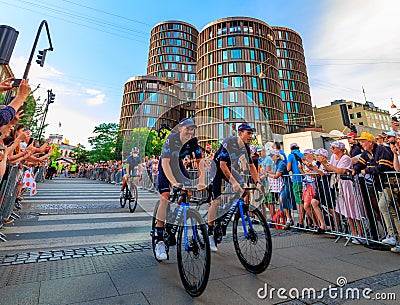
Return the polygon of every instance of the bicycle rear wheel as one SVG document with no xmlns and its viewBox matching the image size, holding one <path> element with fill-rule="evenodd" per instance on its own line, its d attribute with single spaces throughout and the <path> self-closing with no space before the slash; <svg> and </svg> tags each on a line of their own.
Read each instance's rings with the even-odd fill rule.
<svg viewBox="0 0 400 305">
<path fill-rule="evenodd" d="M 253 229 L 250 228 L 247 219 L 248 211 L 246 212 L 245 217 L 246 221 L 245 223 L 248 234 L 247 238 L 245 237 L 239 210 L 236 212 L 233 224 L 233 240 L 236 253 L 242 265 L 250 272 L 257 274 L 263 272 L 268 266 L 271 260 L 272 248 L 272 241 L 270 232 L 267 223 L 260 210 L 255 208 L 251 210 L 254 220 L 252 223 Z"/>
<path fill-rule="evenodd" d="M 182 283 L 187 293 L 193 297 L 197 297 L 203 293 L 207 285 L 210 271 L 210 265 L 211 261 L 210 248 L 207 229 L 199 213 L 196 211 L 188 209 L 187 212 L 186 223 L 181 225 L 178 232 L 177 245 L 177 254 L 178 268 Z"/>
<path fill-rule="evenodd" d="M 137 205 L 138 197 L 138 193 L 137 186 L 133 183 L 131 183 L 131 196 L 129 200 L 129 209 L 132 214 L 135 210 Z"/>
</svg>

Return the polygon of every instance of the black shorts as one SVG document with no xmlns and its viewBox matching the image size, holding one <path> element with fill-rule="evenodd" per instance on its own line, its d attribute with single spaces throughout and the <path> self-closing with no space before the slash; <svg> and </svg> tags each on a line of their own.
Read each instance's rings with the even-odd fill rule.
<svg viewBox="0 0 400 305">
<path fill-rule="evenodd" d="M 335 205 L 335 194 L 334 189 L 330 188 L 328 180 L 325 178 L 326 176 L 322 178 L 319 178 L 317 181 L 318 189 L 315 195 L 314 194 L 314 199 L 318 200 L 319 201 L 321 205 L 326 206 L 330 209 L 334 209 Z"/>
<path fill-rule="evenodd" d="M 214 200 L 221 196 L 222 190 L 222 180 L 224 180 L 227 182 L 229 182 L 221 170 L 217 170 L 211 184 L 212 184 L 212 197 Z M 244 183 L 244 179 L 239 173 L 235 171 L 231 171 L 231 173 L 235 179 L 239 184 L 243 184 Z"/>
<path fill-rule="evenodd" d="M 163 170 L 162 166 L 159 166 L 158 181 L 158 190 L 160 194 L 167 192 L 169 193 L 171 190 L 171 185 Z M 190 185 L 190 181 L 189 174 L 184 165 L 180 163 L 180 166 L 178 174 L 174 172 L 175 179 L 176 179 L 178 183 L 182 183 L 184 185 Z"/>
</svg>

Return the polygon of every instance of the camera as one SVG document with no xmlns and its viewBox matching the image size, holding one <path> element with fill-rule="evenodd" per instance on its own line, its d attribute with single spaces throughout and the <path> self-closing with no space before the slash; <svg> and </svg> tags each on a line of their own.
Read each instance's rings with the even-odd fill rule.
<svg viewBox="0 0 400 305">
<path fill-rule="evenodd" d="M 22 80 L 23 79 L 14 79 L 12 83 L 12 87 L 19 87 Z"/>
<path fill-rule="evenodd" d="M 348 171 L 344 174 L 340 174 L 340 179 L 343 180 L 354 180 L 354 175 L 349 171 Z"/>
</svg>

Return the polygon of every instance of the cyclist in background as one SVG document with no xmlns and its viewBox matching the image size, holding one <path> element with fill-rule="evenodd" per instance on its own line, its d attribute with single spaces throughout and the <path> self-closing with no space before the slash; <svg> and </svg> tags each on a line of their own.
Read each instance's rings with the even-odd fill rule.
<svg viewBox="0 0 400 305">
<path fill-rule="evenodd" d="M 222 180 L 228 182 L 232 185 L 234 192 L 243 192 L 243 191 L 240 185 L 244 183 L 244 179 L 239 172 L 239 160 L 244 157 L 249 168 L 251 176 L 254 181 L 257 185 L 260 184 L 258 172 L 252 161 L 249 144 L 251 142 L 254 130 L 248 123 L 242 123 L 238 128 L 238 137 L 236 136 L 229 137 L 225 139 L 216 153 L 212 162 L 210 172 L 210 176 L 213 177 L 212 184 L 212 203 L 209 209 L 208 218 L 208 231 L 211 251 L 216 252 L 217 248 L 213 237 L 214 223 L 220 203 L 220 199 L 222 186 Z"/>
<path fill-rule="evenodd" d="M 131 176 L 134 177 L 134 181 L 135 185 L 137 183 L 136 178 L 137 180 L 139 176 L 138 174 L 140 170 L 141 165 L 141 161 L 139 155 L 139 150 L 137 147 L 133 147 L 131 151 L 131 155 L 127 157 L 126 162 L 126 164 L 125 173 L 123 177 L 123 181 L 121 187 L 120 197 L 121 199 L 124 195 L 124 190 L 127 185 L 128 181 L 128 180 Z"/>
<path fill-rule="evenodd" d="M 159 260 L 167 260 L 166 248 L 163 241 L 164 231 L 164 225 L 170 192 L 172 187 L 182 185 L 190 185 L 189 175 L 182 161 L 186 155 L 191 155 L 194 153 L 196 161 L 199 165 L 202 157 L 201 151 L 197 138 L 193 136 L 197 127 L 192 118 L 183 118 L 179 124 L 177 133 L 171 133 L 166 140 L 162 152 L 158 168 L 158 188 L 160 195 L 160 203 L 157 212 L 157 221 L 156 230 L 157 244 L 155 248 L 156 258 Z M 200 168 L 198 165 L 198 171 L 200 179 L 203 179 Z M 203 188 L 205 184 L 200 182 L 197 188 Z"/>
</svg>

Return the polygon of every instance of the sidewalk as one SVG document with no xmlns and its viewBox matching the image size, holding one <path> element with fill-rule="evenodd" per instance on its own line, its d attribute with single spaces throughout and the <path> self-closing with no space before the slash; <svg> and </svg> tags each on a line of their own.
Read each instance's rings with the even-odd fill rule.
<svg viewBox="0 0 400 305">
<path fill-rule="evenodd" d="M 148 242 L 123 253 L 122 246 L 108 247 L 107 254 L 102 255 L 86 251 L 86 256 L 79 258 L 59 259 L 33 263 L 21 263 L 0 267 L 0 304 L 198 304 L 343 304 L 398 304 L 398 301 L 354 300 L 331 298 L 326 293 L 322 299 L 310 299 L 294 300 L 279 298 L 275 290 L 272 300 L 269 295 L 264 299 L 258 297 L 256 292 L 267 284 L 268 294 L 272 289 L 286 288 L 285 297 L 290 289 L 314 288 L 319 291 L 330 286 L 337 287 L 338 276 L 348 283 L 342 288 L 372 289 L 369 296 L 374 297 L 377 292 L 385 292 L 396 293 L 396 298 L 400 299 L 400 256 L 390 252 L 373 251 L 364 247 L 350 244 L 345 248 L 343 239 L 337 243 L 325 236 L 318 236 L 302 233 L 291 232 L 273 237 L 273 254 L 270 266 L 265 272 L 259 275 L 250 274 L 240 264 L 234 251 L 231 239 L 220 245 L 218 253 L 212 253 L 212 263 L 209 283 L 204 293 L 200 297 L 193 299 L 185 292 L 178 273 L 176 261 L 176 249 L 172 248 L 170 261 L 160 264 L 155 261 Z M 258 293 L 263 294 L 265 289 Z"/>
</svg>

